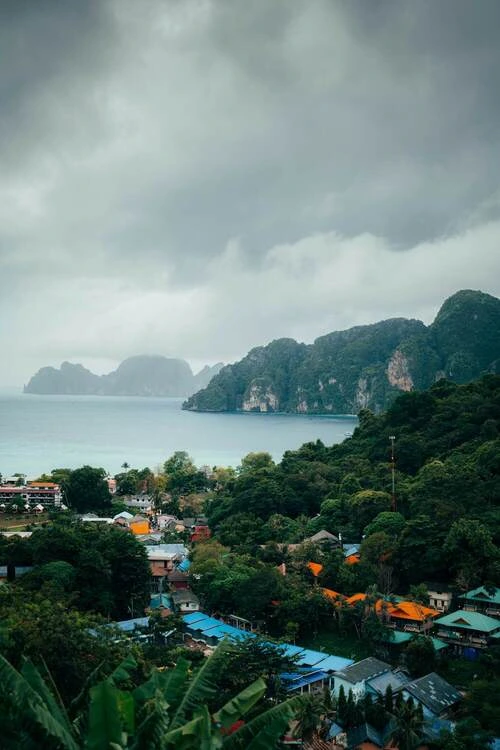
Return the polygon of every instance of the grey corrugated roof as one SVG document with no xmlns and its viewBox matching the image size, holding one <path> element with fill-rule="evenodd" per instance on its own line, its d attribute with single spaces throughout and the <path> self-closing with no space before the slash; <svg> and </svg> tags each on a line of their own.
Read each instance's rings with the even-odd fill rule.
<svg viewBox="0 0 500 750">
<path fill-rule="evenodd" d="M 461 695 L 457 689 L 434 672 L 431 673 L 405 685 L 404 690 L 411 694 L 414 698 L 424 705 L 433 713 L 438 716 L 456 703 L 461 700 Z"/>
<path fill-rule="evenodd" d="M 385 695 L 388 686 L 390 685 L 393 693 L 398 691 L 409 682 L 409 678 L 402 672 L 394 672 L 390 671 L 379 675 L 367 681 L 367 683 L 374 691 L 381 695 Z"/>
<path fill-rule="evenodd" d="M 391 665 L 373 657 L 369 657 L 339 671 L 335 672 L 335 676 L 355 684 L 364 680 L 368 680 L 386 672 L 391 671 Z"/>
</svg>

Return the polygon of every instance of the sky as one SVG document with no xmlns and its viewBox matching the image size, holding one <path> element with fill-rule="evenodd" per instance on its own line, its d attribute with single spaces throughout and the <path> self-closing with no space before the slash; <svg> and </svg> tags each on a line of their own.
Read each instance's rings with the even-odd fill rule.
<svg viewBox="0 0 500 750">
<path fill-rule="evenodd" d="M 43 0 L 2 0 L 0 7 L 0 333 L 0 385 L 23 385 L 39 367 L 69 360 L 105 373 L 128 355 L 154 353 L 186 358 L 196 370 L 206 363 L 239 360 L 250 348 L 284 336 L 308 342 L 327 332 L 391 317 L 415 317 L 430 323 L 445 298 L 461 288 L 480 289 L 500 297 L 500 97 L 498 93 L 500 5 L 497 0 L 266 0 Z"/>
</svg>

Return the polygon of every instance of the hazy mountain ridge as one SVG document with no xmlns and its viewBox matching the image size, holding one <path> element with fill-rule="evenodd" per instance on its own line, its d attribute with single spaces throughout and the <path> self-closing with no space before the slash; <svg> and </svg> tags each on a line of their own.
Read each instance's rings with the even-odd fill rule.
<svg viewBox="0 0 500 750">
<path fill-rule="evenodd" d="M 500 372 L 500 299 L 478 291 L 466 290 L 456 293 L 444 302 L 433 323 L 428 327 L 418 320 L 397 318 L 324 335 L 309 345 L 299 343 L 292 339 L 280 339 L 252 350 L 239 362 L 223 367 L 206 388 L 194 394 L 182 405 L 185 409 L 201 411 L 271 411 L 317 413 L 355 413 L 365 407 L 378 411 L 385 409 L 399 392 L 428 387 L 442 376 L 463 384 L 484 372 Z"/>
<path fill-rule="evenodd" d="M 187 396 L 197 390 L 207 386 L 212 377 L 220 371 L 222 364 L 206 366 L 195 376 L 186 360 L 165 357 L 158 355 L 138 355 L 124 360 L 117 369 L 105 375 L 96 375 L 81 365 L 63 362 L 60 368 L 46 367 L 40 369 L 23 389 L 25 393 L 61 395 L 92 395 L 178 397 Z"/>
</svg>

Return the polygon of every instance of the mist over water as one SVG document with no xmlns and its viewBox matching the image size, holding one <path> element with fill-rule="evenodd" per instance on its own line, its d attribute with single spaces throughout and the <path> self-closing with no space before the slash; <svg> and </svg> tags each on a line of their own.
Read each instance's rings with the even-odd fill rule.
<svg viewBox="0 0 500 750">
<path fill-rule="evenodd" d="M 267 451 L 278 461 L 286 450 L 296 449 L 306 442 L 318 439 L 329 445 L 340 442 L 358 425 L 354 416 L 316 416 L 242 413 L 232 414 L 195 413 L 181 410 L 182 399 L 166 398 L 73 396 L 36 396 L 6 390 L 0 392 L 0 471 L 4 477 L 20 471 L 32 478 L 57 467 L 75 468 L 85 464 L 104 467 L 111 474 L 118 472 L 125 461 L 135 468 L 147 466 L 154 469 L 176 450 L 186 450 L 197 464 L 237 466 L 243 456 L 252 451 Z"/>
</svg>

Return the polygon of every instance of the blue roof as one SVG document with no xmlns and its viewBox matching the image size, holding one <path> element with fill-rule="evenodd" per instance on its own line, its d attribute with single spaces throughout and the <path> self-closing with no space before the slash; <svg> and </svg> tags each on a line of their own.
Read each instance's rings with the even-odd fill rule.
<svg viewBox="0 0 500 750">
<path fill-rule="evenodd" d="M 183 572 L 187 572 L 189 570 L 191 563 L 189 559 L 185 558 L 177 567 L 178 570 Z"/>
<path fill-rule="evenodd" d="M 361 544 L 346 544 L 343 548 L 343 552 L 345 557 L 347 557 L 351 555 L 359 553 L 360 548 Z"/>
<path fill-rule="evenodd" d="M 334 739 L 335 737 L 344 732 L 344 730 L 340 725 L 335 722 L 332 722 L 327 737 L 328 740 Z"/>
<path fill-rule="evenodd" d="M 124 632 L 131 632 L 137 628 L 148 627 L 149 623 L 149 617 L 145 617 L 141 618 L 138 618 L 110 623 L 117 627 Z"/>
<path fill-rule="evenodd" d="M 303 648 L 295 645 L 284 643 L 279 644 L 272 644 L 274 645 L 278 645 L 283 651 L 286 656 L 294 656 L 298 654 L 305 652 Z"/>
<path fill-rule="evenodd" d="M 214 618 L 210 617 L 206 617 L 205 619 L 191 623 L 187 626 L 192 630 L 197 630 L 205 632 L 207 630 L 221 626 L 224 623 Z"/>
<path fill-rule="evenodd" d="M 353 664 L 353 660 L 333 655 L 325 655 L 325 658 L 316 664 L 315 663 L 315 668 L 320 669 L 324 671 L 329 672 L 341 670 L 350 665 Z"/>
<path fill-rule="evenodd" d="M 325 659 L 328 655 L 328 654 L 307 649 L 304 649 L 300 654 L 297 662 L 299 665 L 310 666 L 314 666 Z M 352 664 L 352 661 L 348 662 Z"/>
<path fill-rule="evenodd" d="M 163 607 L 170 609 L 172 608 L 172 602 L 170 596 L 167 594 L 157 594 L 155 595 L 151 595 L 150 604 L 150 608 L 155 609 Z"/>
<path fill-rule="evenodd" d="M 304 675 L 299 673 L 295 674 L 296 673 L 281 676 L 286 684 L 284 689 L 288 692 L 316 682 L 320 680 L 328 679 L 329 675 L 325 672 L 318 670 L 319 671 L 314 671 Z M 293 679 L 287 679 L 287 677 L 293 677 Z"/>
<path fill-rule="evenodd" d="M 196 612 L 188 613 L 182 617 L 184 623 L 189 626 L 190 625 L 196 623 L 209 617 L 206 614 L 199 611 Z"/>
</svg>

